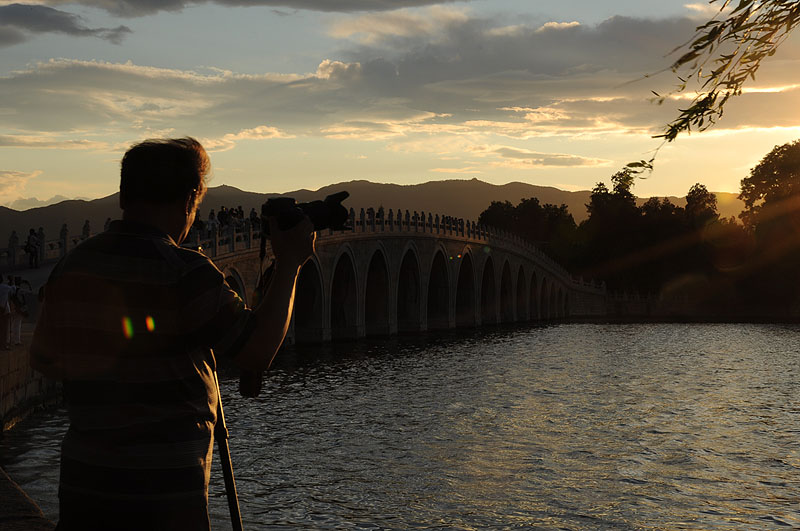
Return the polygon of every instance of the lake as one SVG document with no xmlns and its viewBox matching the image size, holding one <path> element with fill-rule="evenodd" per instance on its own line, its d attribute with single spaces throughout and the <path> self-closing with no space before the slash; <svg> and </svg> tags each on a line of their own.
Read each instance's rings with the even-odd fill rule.
<svg viewBox="0 0 800 531">
<path fill-rule="evenodd" d="M 784 529 L 800 526 L 800 326 L 753 324 L 564 324 L 547 326 L 458 331 L 285 350 L 266 378 L 261 396 L 253 401 L 237 396 L 235 378 L 222 375 L 223 395 L 245 528 L 326 529 Z M 58 446 L 66 426 L 63 411 L 51 411 L 27 420 L 0 443 L 0 462 L 52 519 L 57 517 Z M 214 529 L 230 529 L 220 466 L 216 456 L 209 498 Z"/>
</svg>

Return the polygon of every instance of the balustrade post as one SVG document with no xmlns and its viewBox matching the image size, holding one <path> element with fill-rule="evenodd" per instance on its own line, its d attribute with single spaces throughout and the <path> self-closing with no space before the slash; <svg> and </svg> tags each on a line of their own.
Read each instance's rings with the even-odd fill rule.
<svg viewBox="0 0 800 531">
<path fill-rule="evenodd" d="M 394 219 L 393 210 L 389 209 L 387 221 L 388 221 L 390 231 L 393 232 L 394 230 Z"/>
<path fill-rule="evenodd" d="M 412 217 L 412 223 L 414 227 L 414 232 L 418 232 L 418 228 L 419 214 L 415 210 Z"/>
<path fill-rule="evenodd" d="M 407 231 L 410 231 L 410 223 L 411 219 L 410 218 L 410 214 L 409 210 L 405 209 L 405 215 L 404 224 L 406 228 Z"/>
<path fill-rule="evenodd" d="M 355 212 L 353 208 L 351 207 L 349 211 L 349 223 L 351 228 L 351 232 L 355 232 L 356 230 L 356 225 Z"/>
<path fill-rule="evenodd" d="M 365 232 L 366 228 L 365 217 L 365 212 L 364 208 L 361 208 L 360 211 L 359 216 L 359 220 L 361 227 L 361 232 Z"/>
</svg>

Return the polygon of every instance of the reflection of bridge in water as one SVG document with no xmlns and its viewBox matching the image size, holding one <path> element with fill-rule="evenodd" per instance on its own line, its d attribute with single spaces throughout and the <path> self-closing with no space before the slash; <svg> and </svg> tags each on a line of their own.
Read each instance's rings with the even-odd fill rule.
<svg viewBox="0 0 800 531">
<path fill-rule="evenodd" d="M 351 208 L 352 230 L 319 232 L 314 256 L 302 268 L 298 281 L 294 313 L 288 339 L 298 343 L 449 328 L 603 315 L 605 310 L 606 287 L 573 278 L 568 272 L 534 247 L 515 236 L 467 222 L 459 223 L 449 218 L 408 212 L 395 217 L 392 211 L 384 218 L 361 212 L 357 217 Z M 231 285 L 248 302 L 258 276 L 258 233 L 249 228 L 241 233 L 233 230 L 199 242 L 223 272 Z"/>
</svg>

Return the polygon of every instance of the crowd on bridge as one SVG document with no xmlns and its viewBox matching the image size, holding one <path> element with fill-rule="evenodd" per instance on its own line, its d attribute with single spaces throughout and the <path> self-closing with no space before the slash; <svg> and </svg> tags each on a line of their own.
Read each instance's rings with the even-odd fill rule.
<svg viewBox="0 0 800 531">
<path fill-rule="evenodd" d="M 11 263 L 16 263 L 16 258 L 19 252 L 23 252 L 27 255 L 28 259 L 29 268 L 38 268 L 40 264 L 44 240 L 44 232 L 41 226 L 37 231 L 33 228 L 30 229 L 23 246 L 20 246 L 20 239 L 15 229 L 13 230 L 9 238 L 8 245 L 8 252 Z"/>
<path fill-rule="evenodd" d="M 228 231 L 232 228 L 237 231 L 249 230 L 250 227 L 260 227 L 260 216 L 253 207 L 246 216 L 242 206 L 227 208 L 222 204 L 216 213 L 214 209 L 211 209 L 205 222 L 198 212 L 192 228 L 202 238 L 211 238 L 215 233 Z"/>
</svg>

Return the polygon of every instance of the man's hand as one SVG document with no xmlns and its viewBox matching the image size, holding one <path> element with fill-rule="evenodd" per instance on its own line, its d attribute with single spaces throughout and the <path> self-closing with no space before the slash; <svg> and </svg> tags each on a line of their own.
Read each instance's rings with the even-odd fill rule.
<svg viewBox="0 0 800 531">
<path fill-rule="evenodd" d="M 293 228 L 283 231 L 279 229 L 276 217 L 269 218 L 272 252 L 275 257 L 275 268 L 263 297 L 262 303 L 255 310 L 256 328 L 235 359 L 243 370 L 240 385 L 240 393 L 244 396 L 256 396 L 260 387 L 261 373 L 269 367 L 287 332 L 293 308 L 295 288 L 300 269 L 314 252 L 316 234 L 312 223 L 307 216 Z"/>
<path fill-rule="evenodd" d="M 297 271 L 314 254 L 316 235 L 313 224 L 306 215 L 303 220 L 292 228 L 284 231 L 279 229 L 276 217 L 269 217 L 272 251 L 275 257 L 276 269 L 291 269 Z"/>
</svg>

